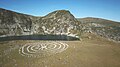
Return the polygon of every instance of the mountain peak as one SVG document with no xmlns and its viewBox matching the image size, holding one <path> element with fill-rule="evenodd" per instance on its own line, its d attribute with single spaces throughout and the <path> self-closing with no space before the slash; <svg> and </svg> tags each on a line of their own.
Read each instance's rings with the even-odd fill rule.
<svg viewBox="0 0 120 67">
<path fill-rule="evenodd" d="M 46 15 L 46 16 L 55 15 L 62 15 L 67 14 L 71 14 L 70 11 L 66 10 L 58 10 L 54 11 Z"/>
<path fill-rule="evenodd" d="M 63 18 L 74 19 L 75 18 L 71 13 L 70 11 L 66 10 L 58 10 L 54 11 L 50 13 L 43 17 L 46 18 L 55 18 L 53 19 L 58 18 Z"/>
<path fill-rule="evenodd" d="M 53 12 L 65 13 L 70 13 L 70 11 L 68 10 L 57 10 Z"/>
</svg>

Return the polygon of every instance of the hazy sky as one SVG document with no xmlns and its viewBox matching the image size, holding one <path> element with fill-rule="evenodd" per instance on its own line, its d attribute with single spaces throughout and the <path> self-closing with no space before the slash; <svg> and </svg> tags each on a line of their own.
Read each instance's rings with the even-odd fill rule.
<svg viewBox="0 0 120 67">
<path fill-rule="evenodd" d="M 65 9 L 63 10 L 68 10 L 76 17 L 81 17 L 79 18 L 88 17 L 95 17 L 108 19 L 118 21 L 120 21 L 120 0 L 0 0 L 0 7 L 3 8 L 19 12 L 32 15 L 37 16 L 43 16 L 51 12 L 56 10 L 60 10 Z"/>
</svg>

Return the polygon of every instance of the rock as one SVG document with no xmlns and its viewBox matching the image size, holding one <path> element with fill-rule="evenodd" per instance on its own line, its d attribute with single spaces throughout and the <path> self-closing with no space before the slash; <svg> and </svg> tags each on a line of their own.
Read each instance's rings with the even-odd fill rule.
<svg viewBox="0 0 120 67">
<path fill-rule="evenodd" d="M 61 58 L 57 59 L 59 60 L 63 59 Z"/>
<path fill-rule="evenodd" d="M 19 13 L 4 9 L 0 8 L 0 36 L 14 36 L 25 35 L 40 34 L 44 34 L 42 35 L 48 34 L 59 35 L 57 34 L 62 35 L 67 35 L 71 34 L 75 36 L 79 33 L 77 32 L 75 31 L 79 31 L 79 25 L 77 25 L 81 23 L 68 11 L 66 10 L 58 10 L 48 14 L 48 15 L 41 17 L 37 17 L 29 15 Z"/>
</svg>

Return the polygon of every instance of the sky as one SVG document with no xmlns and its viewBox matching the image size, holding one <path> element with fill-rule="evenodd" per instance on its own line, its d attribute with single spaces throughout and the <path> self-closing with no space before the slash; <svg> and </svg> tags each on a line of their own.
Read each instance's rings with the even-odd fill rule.
<svg viewBox="0 0 120 67">
<path fill-rule="evenodd" d="M 18 12 L 26 14 L 28 14 L 36 16 L 42 16 L 47 15 L 47 14 L 56 10 L 68 10 L 77 18 L 92 17 L 102 18 L 116 21 L 120 21 L 120 0 L 0 0 L 0 8 L 2 8 Z"/>
</svg>

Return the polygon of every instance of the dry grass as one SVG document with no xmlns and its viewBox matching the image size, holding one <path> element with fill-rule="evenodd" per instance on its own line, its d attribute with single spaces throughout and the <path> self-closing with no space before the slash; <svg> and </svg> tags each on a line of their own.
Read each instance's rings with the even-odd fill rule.
<svg viewBox="0 0 120 67">
<path fill-rule="evenodd" d="M 28 57 L 21 56 L 18 52 L 18 51 L 19 47 L 28 42 L 37 42 L 40 40 L 36 41 L 14 41 L 4 42 L 0 42 L 0 50 L 2 54 L 0 56 L 0 67 L 120 67 L 120 43 L 117 43 L 110 41 L 107 40 L 98 36 L 93 35 L 89 35 L 92 37 L 91 39 L 85 38 L 81 41 L 60 41 L 66 43 L 69 45 L 68 49 L 64 51 L 61 53 L 56 54 L 49 56 L 36 58 L 30 57 L 32 58 Z M 10 49 L 11 47 L 9 46 L 13 46 L 17 45 L 20 46 L 13 50 L 12 50 L 5 55 L 4 52 L 5 51 Z"/>
</svg>

